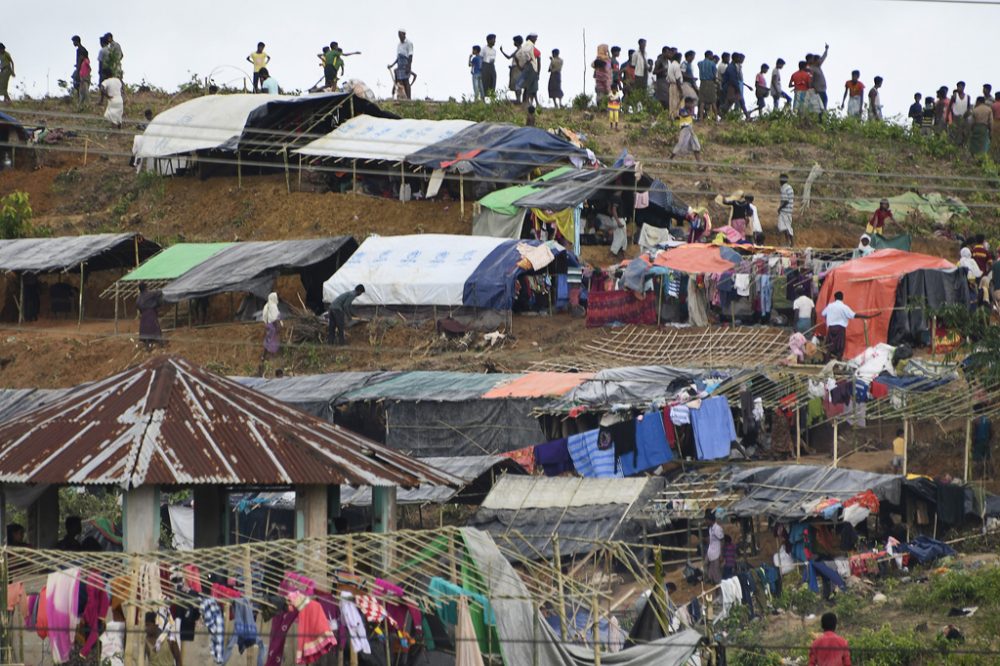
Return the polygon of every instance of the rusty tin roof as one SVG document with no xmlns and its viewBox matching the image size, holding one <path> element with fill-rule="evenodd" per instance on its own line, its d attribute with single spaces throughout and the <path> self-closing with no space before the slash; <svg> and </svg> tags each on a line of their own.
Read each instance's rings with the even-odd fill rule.
<svg viewBox="0 0 1000 666">
<path fill-rule="evenodd" d="M 237 485 L 337 484 L 414 487 L 422 483 L 456 486 L 461 480 L 355 433 L 309 415 L 175 356 L 157 355 L 135 367 L 105 379 L 69 391 L 59 399 L 0 424 L 0 482 L 63 484 L 104 484 L 121 486 L 218 484 Z"/>
</svg>

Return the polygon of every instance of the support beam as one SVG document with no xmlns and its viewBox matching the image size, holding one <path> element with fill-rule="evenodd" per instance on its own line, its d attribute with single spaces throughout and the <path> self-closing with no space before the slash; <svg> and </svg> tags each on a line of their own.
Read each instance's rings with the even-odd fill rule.
<svg viewBox="0 0 1000 666">
<path fill-rule="evenodd" d="M 972 432 L 973 420 L 971 417 L 966 420 L 965 444 L 963 462 L 963 479 L 967 484 L 970 479 L 970 461 L 972 442 Z"/>
<path fill-rule="evenodd" d="M 396 530 L 396 514 L 397 486 L 392 486 L 372 487 L 373 508 L 372 525 L 372 531 L 378 533 L 388 533 Z"/>
<path fill-rule="evenodd" d="M 132 553 L 152 553 L 158 551 L 160 531 L 160 491 L 159 486 L 142 486 L 126 491 L 123 496 L 123 535 L 124 551 Z"/>
<path fill-rule="evenodd" d="M 194 548 L 208 548 L 223 545 L 223 515 L 226 510 L 225 503 L 225 493 L 222 488 L 214 486 L 196 486 L 193 491 L 194 507 Z"/>
<path fill-rule="evenodd" d="M 908 450 L 911 430 L 908 419 L 904 419 L 904 446 L 902 470 L 902 473 L 905 477 L 908 472 Z"/>
<path fill-rule="evenodd" d="M 60 525 L 58 520 L 59 512 L 59 502 L 58 487 L 53 485 L 46 488 L 40 496 L 28 507 L 28 537 L 32 545 L 37 548 L 52 548 L 57 544 Z"/>
<path fill-rule="evenodd" d="M 84 306 L 85 269 L 85 264 L 81 261 L 80 268 L 80 283 L 78 303 L 78 329 L 82 326 L 82 322 Z"/>
<path fill-rule="evenodd" d="M 835 469 L 838 465 L 839 451 L 839 441 L 838 422 L 835 418 L 833 421 L 833 466 Z"/>
<path fill-rule="evenodd" d="M 328 532 L 328 502 L 327 485 L 303 485 L 295 487 L 295 539 L 307 539 L 326 536 Z M 325 549 L 315 544 L 303 544 L 302 549 L 303 560 L 300 564 L 307 576 L 315 580 L 318 586 L 328 589 L 328 567 L 326 561 Z"/>
</svg>

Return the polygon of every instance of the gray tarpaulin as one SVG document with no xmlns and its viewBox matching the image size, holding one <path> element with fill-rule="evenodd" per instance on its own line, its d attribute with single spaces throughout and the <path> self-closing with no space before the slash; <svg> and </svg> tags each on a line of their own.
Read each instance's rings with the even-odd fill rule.
<svg viewBox="0 0 1000 666">
<path fill-rule="evenodd" d="M 351 391 L 392 378 L 400 373 L 389 371 L 377 371 L 373 372 L 348 372 L 275 378 L 269 379 L 254 377 L 231 377 L 234 381 L 330 422 L 334 422 L 334 406 L 339 403 L 341 397 Z"/>
<path fill-rule="evenodd" d="M 512 539 L 509 544 L 527 558 L 550 557 L 554 555 L 552 540 L 553 535 L 558 534 L 560 538 L 560 551 L 563 557 L 589 554 L 595 541 L 613 539 L 633 543 L 641 537 L 641 526 L 624 519 L 630 506 L 623 504 L 610 504 L 575 508 L 500 510 L 480 508 L 471 520 L 470 525 L 496 536 L 508 534 Z"/>
<path fill-rule="evenodd" d="M 473 219 L 472 236 L 486 236 L 499 238 L 520 239 L 526 211 L 522 208 L 515 215 L 505 215 L 484 207 Z"/>
<path fill-rule="evenodd" d="M 947 305 L 959 304 L 968 305 L 968 285 L 966 272 L 957 268 L 952 270 L 928 269 L 917 270 L 902 276 L 897 286 L 895 304 L 889 325 L 888 336 L 888 344 L 897 345 L 905 342 L 913 344 L 926 344 L 929 340 L 932 313 Z"/>
<path fill-rule="evenodd" d="M 521 377 L 521 374 L 494 373 L 469 373 L 441 371 L 412 371 L 402 373 L 386 381 L 350 392 L 344 396 L 344 402 L 355 402 L 369 400 L 394 400 L 456 402 L 475 399 L 480 397 L 494 387 Z"/>
<path fill-rule="evenodd" d="M 467 551 L 483 578 L 485 591 L 496 617 L 496 630 L 500 643 L 505 666 L 586 666 L 595 664 L 594 649 L 562 643 L 535 607 L 524 583 L 487 533 L 463 527 L 462 534 Z M 693 655 L 702 638 L 695 630 L 685 630 L 666 638 L 615 653 L 601 653 L 601 663 L 616 666 L 682 666 Z"/>
<path fill-rule="evenodd" d="M 783 465 L 747 469 L 735 471 L 730 481 L 731 487 L 745 491 L 746 495 L 728 509 L 731 514 L 739 516 L 756 516 L 763 515 L 776 518 L 798 519 L 815 515 L 807 508 L 817 501 L 826 498 L 845 500 L 870 489 L 881 500 L 898 505 L 901 500 L 902 477 L 849 469 L 807 465 Z"/>
<path fill-rule="evenodd" d="M 538 420 L 531 415 L 532 410 L 546 403 L 542 399 L 477 399 L 454 402 L 433 402 L 425 401 L 385 402 L 387 429 L 386 445 L 393 449 L 411 453 L 419 457 L 436 456 L 463 456 L 502 453 L 541 443 L 545 437 Z M 442 385 L 438 390 L 447 391 L 447 385 Z"/>
<path fill-rule="evenodd" d="M 593 197 L 622 173 L 619 169 L 584 169 L 570 171 L 562 175 L 533 184 L 538 190 L 521 198 L 514 203 L 520 208 L 537 208 L 551 210 L 562 210 L 575 207 Z"/>
<path fill-rule="evenodd" d="M 82 262 L 91 271 L 115 268 L 134 268 L 138 261 L 145 260 L 160 250 L 160 246 L 133 233 L 124 233 L 42 238 L 31 238 L 0 240 L 0 271 L 10 271 L 34 273 L 44 273 L 66 271 L 78 268 Z"/>
<path fill-rule="evenodd" d="M 554 402 L 552 406 L 573 406 L 584 405 L 592 407 L 608 407 L 615 404 L 646 405 L 673 396 L 679 388 L 705 376 L 704 371 L 661 366 L 638 366 L 608 369 L 598 372 L 590 379 L 582 383 L 562 398 Z"/>
<path fill-rule="evenodd" d="M 329 278 L 357 247 L 356 241 L 349 235 L 329 238 L 306 240 L 245 242 L 232 245 L 187 272 L 163 289 L 165 302 L 172 302 L 230 292 L 248 292 L 265 299 L 277 275 L 289 271 L 300 272 L 307 291 L 307 303 L 316 300 L 308 298 L 309 292 L 318 290 L 321 303 L 322 282 Z"/>
</svg>

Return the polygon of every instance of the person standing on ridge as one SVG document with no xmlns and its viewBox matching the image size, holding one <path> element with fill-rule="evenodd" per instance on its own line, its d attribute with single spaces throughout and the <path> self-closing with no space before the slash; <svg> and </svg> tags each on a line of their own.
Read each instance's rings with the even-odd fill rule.
<svg viewBox="0 0 1000 666">
<path fill-rule="evenodd" d="M 496 59 L 497 55 L 496 42 L 496 35 L 491 33 L 486 36 L 486 46 L 482 48 L 482 85 L 485 96 L 491 96 L 495 95 L 497 81 L 496 70 Z"/>
<path fill-rule="evenodd" d="M 876 76 L 872 87 L 868 94 L 869 104 L 868 117 L 869 121 L 883 121 L 883 111 L 881 102 L 880 91 L 883 81 L 882 76 Z"/>
<path fill-rule="evenodd" d="M 391 68 L 395 65 L 395 81 L 398 86 L 402 86 L 406 100 L 412 99 L 412 92 L 410 76 L 412 69 L 413 54 L 414 50 L 413 43 L 407 39 L 407 34 L 405 29 L 398 29 L 398 36 L 399 42 L 397 45 L 396 60 L 388 66 Z"/>
<path fill-rule="evenodd" d="M 851 74 L 851 79 L 845 83 L 844 92 L 841 104 L 839 109 L 843 110 L 845 101 L 847 101 L 847 116 L 859 119 L 862 117 L 865 85 L 860 80 L 860 70 L 854 70 Z"/>
<path fill-rule="evenodd" d="M 253 67 L 253 72 L 252 87 L 253 93 L 258 93 L 260 85 L 260 70 L 264 68 L 270 61 L 270 56 L 264 52 L 265 45 L 264 42 L 258 42 L 256 50 L 252 52 L 246 58 L 247 62 L 251 63 Z"/>
<path fill-rule="evenodd" d="M 794 243 L 793 216 L 794 192 L 792 187 L 789 183 L 789 178 L 787 174 L 781 174 L 779 177 L 780 191 L 779 190 L 780 200 L 778 211 L 778 221 L 777 225 L 778 231 L 784 234 L 788 246 L 791 247 Z"/>
<path fill-rule="evenodd" d="M 72 81 L 76 98 L 79 106 L 83 106 L 86 103 L 91 82 L 91 64 L 88 50 L 82 44 L 81 39 L 78 35 L 74 35 L 71 39 L 72 43 L 76 48 L 75 65 L 72 77 Z"/>
<path fill-rule="evenodd" d="M 0 43 L 0 95 L 6 103 L 10 103 L 11 99 L 9 95 L 8 87 L 10 78 L 15 76 L 13 59 L 7 50 L 4 44 Z"/>
</svg>

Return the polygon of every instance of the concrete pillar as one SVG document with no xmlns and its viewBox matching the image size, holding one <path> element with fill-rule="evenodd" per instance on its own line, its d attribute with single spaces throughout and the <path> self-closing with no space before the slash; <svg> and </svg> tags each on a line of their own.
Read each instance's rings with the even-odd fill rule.
<svg viewBox="0 0 1000 666">
<path fill-rule="evenodd" d="M 372 531 L 378 533 L 386 533 L 395 531 L 396 527 L 397 486 L 382 486 L 380 487 L 372 487 Z"/>
<path fill-rule="evenodd" d="M 142 486 L 126 491 L 123 496 L 122 508 L 123 518 L 123 533 L 124 551 L 132 553 L 145 553 L 156 552 L 159 546 L 160 526 L 160 490 L 158 486 Z"/>
<path fill-rule="evenodd" d="M 328 533 L 328 488 L 324 485 L 304 485 L 295 487 L 295 539 L 306 539 L 318 537 L 325 537 Z M 328 567 L 326 559 L 326 549 L 322 545 L 313 544 L 301 546 L 302 560 L 298 566 L 322 588 L 328 589 Z"/>
<path fill-rule="evenodd" d="M 59 538 L 60 521 L 59 516 L 59 505 L 58 486 L 51 485 L 28 508 L 28 523 L 27 528 L 29 541 L 35 548 L 54 548 Z"/>
<path fill-rule="evenodd" d="M 193 491 L 194 509 L 194 548 L 204 548 L 220 546 L 224 543 L 224 515 L 226 511 L 225 500 L 225 493 L 222 488 L 214 486 L 196 486 Z"/>
</svg>

